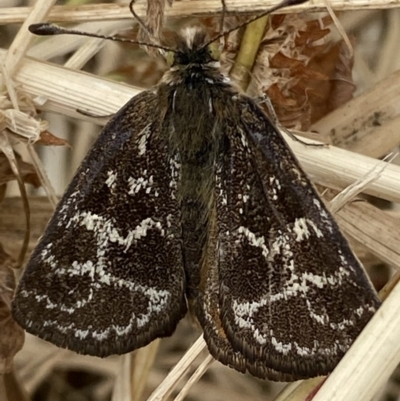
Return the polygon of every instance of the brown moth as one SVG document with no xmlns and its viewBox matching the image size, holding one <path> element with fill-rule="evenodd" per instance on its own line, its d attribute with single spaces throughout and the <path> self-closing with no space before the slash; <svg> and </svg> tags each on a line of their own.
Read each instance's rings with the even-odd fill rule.
<svg viewBox="0 0 400 401">
<path fill-rule="evenodd" d="M 256 377 L 287 381 L 327 374 L 334 368 L 379 306 L 380 302 L 361 266 L 332 217 L 279 132 L 255 101 L 238 91 L 221 71 L 213 43 L 202 28 L 192 27 L 175 38 L 170 68 L 157 86 L 134 97 L 107 124 L 74 177 L 31 257 L 13 302 L 13 314 L 17 322 L 28 331 L 57 345 L 80 353 L 101 356 L 126 353 L 146 345 L 157 338 L 171 335 L 190 306 L 201 325 L 210 352 L 217 360 L 242 372 L 248 371 Z"/>
</svg>

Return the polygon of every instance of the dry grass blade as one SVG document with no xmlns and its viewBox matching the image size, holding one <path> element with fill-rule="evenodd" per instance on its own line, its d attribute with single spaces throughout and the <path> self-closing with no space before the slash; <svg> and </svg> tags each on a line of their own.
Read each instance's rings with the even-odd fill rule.
<svg viewBox="0 0 400 401">
<path fill-rule="evenodd" d="M 398 106 L 400 94 L 400 72 L 396 72 L 376 85 L 371 89 L 357 97 L 338 109 L 329 114 L 313 125 L 312 129 L 317 131 L 322 135 L 329 135 L 334 145 L 342 147 L 352 151 L 372 157 L 379 158 L 383 157 L 400 143 L 400 133 L 398 129 L 400 118 L 400 110 Z"/>
<path fill-rule="evenodd" d="M 400 219 L 393 217 L 376 207 L 365 202 L 355 202 L 347 205 L 336 214 L 335 217 L 343 231 L 352 238 L 364 246 L 374 255 L 391 266 L 400 269 L 400 252 L 399 248 L 400 240 L 400 233 L 398 228 L 400 223 Z"/>
<path fill-rule="evenodd" d="M 200 365 L 193 374 L 187 381 L 182 389 L 178 395 L 174 400 L 175 401 L 183 401 L 184 399 L 188 394 L 192 386 L 199 381 L 204 374 L 211 365 L 214 361 L 215 362 L 214 358 L 210 355 L 209 354 L 206 358 Z"/>
<path fill-rule="evenodd" d="M 230 72 L 230 76 L 238 85 L 245 92 L 250 81 L 250 72 L 252 69 L 259 49 L 259 45 L 269 20 L 269 16 L 266 16 L 251 23 L 245 27 L 245 31 L 240 44 L 240 47 L 237 53 L 234 64 Z"/>
<path fill-rule="evenodd" d="M 300 382 L 296 382 L 288 385 L 278 396 L 274 401 L 303 401 L 308 399 L 308 396 L 314 392 L 316 388 L 320 388 L 319 387 L 325 379 L 325 377 L 318 377 L 313 379 L 305 380 Z"/>
<path fill-rule="evenodd" d="M 190 367 L 194 361 L 203 351 L 206 347 L 203 337 L 204 336 L 200 336 L 197 340 L 186 353 L 182 359 L 177 363 L 168 375 L 161 384 L 152 394 L 147 401 L 163 401 L 167 400 L 177 384 L 182 378 Z"/>
<path fill-rule="evenodd" d="M 293 140 L 283 133 L 283 135 L 298 158 L 303 167 L 312 179 L 318 184 L 335 189 L 342 189 L 352 184 L 358 179 L 367 175 L 369 171 L 375 168 L 377 161 L 375 159 L 332 146 L 327 147 L 322 146 L 316 147 L 305 146 L 298 142 Z M 386 165 L 379 178 L 368 186 L 364 192 L 374 196 L 396 202 L 400 202 L 400 183 L 398 178 L 400 173 L 400 167 L 393 165 Z M 311 141 L 306 142 L 322 144 L 316 141 Z"/>
<path fill-rule="evenodd" d="M 133 361 L 134 363 L 132 367 L 131 378 L 131 401 L 139 401 L 142 399 L 144 390 L 153 366 L 160 344 L 160 339 L 157 339 L 147 346 L 147 347 L 137 350 L 133 356 Z"/>
<path fill-rule="evenodd" d="M 72 20 L 76 22 L 83 21 L 103 21 L 121 19 L 131 19 L 132 16 L 127 5 L 111 4 L 96 4 L 94 5 L 85 5 L 78 8 L 74 6 L 54 6 L 49 15 L 49 21 L 67 22 Z M 173 7 L 166 7 L 165 14 L 166 18 L 195 16 L 199 17 L 212 15 L 221 12 L 222 9 L 220 0 L 185 0 L 175 2 Z M 331 6 L 334 11 L 355 10 L 386 9 L 399 7 L 398 1 L 366 0 L 331 0 Z M 227 2 L 227 7 L 230 13 L 241 13 L 252 14 L 263 11 L 267 8 L 278 4 L 279 0 L 270 1 L 266 2 L 257 0 L 232 0 Z M 6 24 L 19 23 L 23 22 L 28 16 L 30 11 L 30 7 L 11 7 L 2 9 L 0 17 L 0 25 Z M 308 11 L 309 12 L 325 12 L 326 8 L 324 0 L 314 0 L 314 1 L 279 11 L 279 13 L 287 13 Z M 141 2 L 135 5 L 135 11 L 141 18 L 146 15 L 146 4 Z"/>
<path fill-rule="evenodd" d="M 113 387 L 113 391 L 111 401 L 131 401 L 131 391 L 132 393 L 131 384 L 131 378 L 132 358 L 132 354 L 125 354 L 120 357 L 120 366 L 119 371 L 117 375 L 117 378 Z"/>
<path fill-rule="evenodd" d="M 392 372 L 400 361 L 400 326 L 400 315 L 397 310 L 400 302 L 400 287 L 398 283 L 363 331 L 315 396 L 312 401 L 369 401 L 383 385 L 387 380 Z"/>
<path fill-rule="evenodd" d="M 23 60 L 14 79 L 27 94 L 32 96 L 38 108 L 59 113 L 88 121 L 98 120 L 77 112 L 77 109 L 84 110 L 92 114 L 101 116 L 116 112 L 132 97 L 138 94 L 140 90 L 133 87 L 95 76 L 46 63 L 32 60 L 27 58 Z M 0 60 L 4 60 L 6 52 L 0 49 Z"/>
<path fill-rule="evenodd" d="M 57 0 L 38 0 L 27 18 L 23 22 L 22 26 L 9 49 L 5 64 L 5 68 L 8 72 L 10 76 L 14 75 L 15 69 L 25 54 L 33 38 L 33 37 L 28 30 L 28 26 L 33 23 L 45 19 Z"/>
<path fill-rule="evenodd" d="M 389 164 L 383 163 L 378 162 L 376 166 L 363 177 L 360 178 L 353 183 L 338 194 L 331 200 L 330 205 L 330 211 L 334 214 L 340 210 L 345 204 L 349 202 L 370 185 L 379 178 L 382 172 Z M 390 164 L 398 154 L 393 155 L 389 155 L 384 161 Z"/>
</svg>

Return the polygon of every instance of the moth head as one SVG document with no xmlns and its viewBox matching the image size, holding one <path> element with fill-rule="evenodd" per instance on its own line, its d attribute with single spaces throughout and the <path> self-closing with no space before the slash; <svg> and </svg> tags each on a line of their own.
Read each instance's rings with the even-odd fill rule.
<svg viewBox="0 0 400 401">
<path fill-rule="evenodd" d="M 166 59 L 169 66 L 182 66 L 192 64 L 207 64 L 219 61 L 220 55 L 220 45 L 216 42 L 210 43 L 209 36 L 203 28 L 199 27 L 187 27 L 175 38 L 176 50 L 168 52 L 166 56 Z"/>
</svg>

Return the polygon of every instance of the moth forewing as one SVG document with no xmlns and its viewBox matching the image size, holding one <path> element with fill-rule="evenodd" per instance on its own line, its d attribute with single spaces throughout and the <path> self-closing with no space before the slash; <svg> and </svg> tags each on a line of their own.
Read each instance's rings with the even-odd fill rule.
<svg viewBox="0 0 400 401">
<path fill-rule="evenodd" d="M 375 292 L 358 261 L 352 253 L 347 242 L 277 129 L 273 127 L 263 112 L 252 100 L 243 97 L 238 99 L 236 114 L 241 114 L 241 121 L 236 131 L 236 140 L 232 139 L 230 157 L 226 160 L 227 166 L 237 163 L 236 171 L 242 171 L 240 177 L 235 172 L 235 179 L 241 179 L 242 185 L 238 193 L 232 192 L 232 185 L 224 187 L 231 179 L 228 168 L 221 168 L 220 194 L 231 192 L 230 199 L 240 199 L 232 204 L 220 197 L 220 243 L 223 255 L 241 255 L 233 260 L 220 259 L 220 301 L 223 319 L 222 324 L 232 345 L 251 361 L 267 360 L 270 367 L 281 372 L 309 377 L 328 373 L 334 368 L 380 304 Z"/>
<path fill-rule="evenodd" d="M 29 262 L 13 303 L 14 318 L 28 331 L 61 346 L 83 353 L 100 356 L 131 351 L 161 336 L 170 335 L 186 310 L 186 297 L 204 329 L 205 340 L 213 357 L 239 371 L 274 380 L 293 380 L 325 374 L 333 369 L 379 305 L 379 300 L 342 234 L 282 137 L 255 102 L 238 92 L 218 67 L 218 61 L 207 45 L 209 40 L 203 29 L 187 29 L 177 41 L 172 66 L 156 87 L 133 98 L 104 129 L 67 190 Z"/>
<path fill-rule="evenodd" d="M 169 153 L 167 138 L 161 135 L 163 111 L 158 97 L 150 90 L 133 98 L 106 126 L 79 169 L 58 206 L 30 260 L 19 285 L 13 305 L 13 316 L 26 330 L 58 345 L 81 353 L 100 356 L 124 353 L 145 345 L 158 337 L 172 334 L 177 323 L 186 312 L 184 293 L 184 272 L 180 248 L 180 212 L 175 182 L 179 173 L 179 167 Z"/>
</svg>

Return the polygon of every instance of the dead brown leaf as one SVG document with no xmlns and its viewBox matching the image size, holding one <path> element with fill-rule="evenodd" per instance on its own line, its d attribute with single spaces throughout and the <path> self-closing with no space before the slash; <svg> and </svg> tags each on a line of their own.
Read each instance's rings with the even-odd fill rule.
<svg viewBox="0 0 400 401">
<path fill-rule="evenodd" d="M 16 285 L 14 273 L 11 267 L 12 263 L 12 259 L 4 250 L 2 245 L 0 243 L 0 334 L 0 374 L 10 373 L 12 369 L 14 356 L 22 347 L 24 342 L 24 331 L 13 319 L 11 313 L 11 303 Z"/>
<path fill-rule="evenodd" d="M 316 55 L 311 59 L 309 67 L 317 71 L 323 71 L 329 79 L 324 81 L 316 79 L 312 80 L 307 83 L 313 94 L 309 99 L 312 114 L 311 123 L 315 122 L 333 110 L 345 103 L 352 98 L 355 88 L 352 78 L 353 57 L 349 57 L 348 50 L 343 40 L 330 46 L 325 52 Z"/>
<path fill-rule="evenodd" d="M 68 141 L 56 136 L 49 131 L 47 130 L 43 130 L 40 135 L 40 139 L 35 143 L 38 144 L 46 146 L 64 146 L 71 147 L 69 142 Z"/>
<path fill-rule="evenodd" d="M 19 154 L 15 152 L 15 155 L 17 160 L 20 173 L 22 178 L 24 182 L 32 185 L 36 188 L 40 187 L 41 185 L 39 178 L 33 165 L 29 163 L 24 162 Z M 11 168 L 8 160 L 4 153 L 0 152 L 0 186 L 8 182 L 16 179 L 16 178 Z"/>
<path fill-rule="evenodd" d="M 321 20 L 304 21 L 305 16 L 301 15 L 274 16 L 270 27 L 265 34 L 253 71 L 253 78 L 252 85 L 257 88 L 257 92 L 267 94 L 271 100 L 279 120 L 285 127 L 307 130 L 312 124 L 323 116 L 351 99 L 355 87 L 352 81 L 351 72 L 353 60 L 349 56 L 344 42 L 333 43 L 324 39 L 330 31 L 329 26 L 331 22 L 329 17 L 322 19 L 324 26 L 321 27 Z"/>
</svg>

